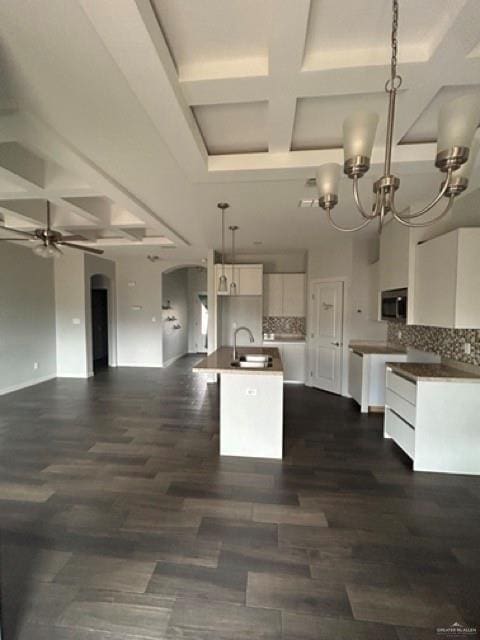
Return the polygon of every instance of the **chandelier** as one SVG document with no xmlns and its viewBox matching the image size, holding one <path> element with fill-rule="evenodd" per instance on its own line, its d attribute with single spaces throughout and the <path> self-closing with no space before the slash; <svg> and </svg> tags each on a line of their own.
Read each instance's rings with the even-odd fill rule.
<svg viewBox="0 0 480 640">
<path fill-rule="evenodd" d="M 375 112 L 361 112 L 352 114 L 343 122 L 344 154 L 343 172 L 353 181 L 353 195 L 355 204 L 363 219 L 354 229 L 340 226 L 332 220 L 332 210 L 338 202 L 338 185 L 342 168 L 336 163 L 330 163 L 320 166 L 317 171 L 316 182 L 319 195 L 319 206 L 325 210 L 329 221 L 335 229 L 348 232 L 360 230 L 374 220 L 378 220 L 378 228 L 380 233 L 387 214 L 391 213 L 398 222 L 409 227 L 425 227 L 443 218 L 452 208 L 455 197 L 467 188 L 469 177 L 479 145 L 473 138 L 480 121 L 480 100 L 478 95 L 465 95 L 446 104 L 440 109 L 438 124 L 437 149 L 435 165 L 444 175 L 439 192 L 428 205 L 413 213 L 407 208 L 400 211 L 396 207 L 395 194 L 400 185 L 400 179 L 391 172 L 391 162 L 397 93 L 402 83 L 402 77 L 397 73 L 398 29 L 399 0 L 393 0 L 390 77 L 385 84 L 385 90 L 389 97 L 385 154 L 383 174 L 373 185 L 374 201 L 370 211 L 366 210 L 361 202 L 359 192 L 359 181 L 369 169 L 372 150 L 379 117 Z M 449 200 L 440 214 L 427 221 L 415 222 L 441 201 L 444 196 Z"/>
</svg>

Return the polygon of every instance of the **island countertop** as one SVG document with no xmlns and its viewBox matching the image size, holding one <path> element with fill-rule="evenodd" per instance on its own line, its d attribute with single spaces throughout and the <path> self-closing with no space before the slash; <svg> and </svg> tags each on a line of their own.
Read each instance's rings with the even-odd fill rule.
<svg viewBox="0 0 480 640">
<path fill-rule="evenodd" d="M 420 363 L 416 362 L 394 363 L 387 362 L 386 366 L 396 373 L 414 382 L 421 381 L 467 382 L 473 382 L 480 383 L 480 375 L 456 368 L 452 366 L 440 363 Z"/>
<path fill-rule="evenodd" d="M 233 367 L 231 364 L 233 357 L 232 353 L 233 351 L 232 347 L 223 346 L 218 349 L 202 360 L 193 367 L 193 372 L 204 373 L 231 373 L 243 375 L 259 374 L 262 375 L 283 375 L 283 365 L 277 348 L 269 347 L 237 347 L 237 352 L 239 356 L 250 354 L 257 354 L 268 355 L 272 357 L 272 367 L 266 368 L 245 368 Z"/>
</svg>

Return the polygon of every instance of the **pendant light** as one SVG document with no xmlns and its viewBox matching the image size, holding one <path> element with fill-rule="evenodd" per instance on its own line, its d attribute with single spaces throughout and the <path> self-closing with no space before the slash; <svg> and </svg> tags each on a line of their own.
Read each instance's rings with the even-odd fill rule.
<svg viewBox="0 0 480 640">
<path fill-rule="evenodd" d="M 222 271 L 219 280 L 217 289 L 219 293 L 228 293 L 227 278 L 225 274 L 225 210 L 229 208 L 229 204 L 225 202 L 220 202 L 216 205 L 221 211 L 221 217 L 222 239 Z"/>
<path fill-rule="evenodd" d="M 240 227 L 233 225 L 228 227 L 232 233 L 232 279 L 230 285 L 230 295 L 237 295 L 237 285 L 235 281 L 235 233 Z"/>
<path fill-rule="evenodd" d="M 399 0 L 392 0 L 392 17 L 390 75 L 385 86 L 389 100 L 383 173 L 373 186 L 373 207 L 364 207 L 360 200 L 358 183 L 369 169 L 375 135 L 379 119 L 377 113 L 361 112 L 353 114 L 343 123 L 344 151 L 344 172 L 353 182 L 353 199 L 361 216 L 359 224 L 352 228 L 341 227 L 332 219 L 332 210 L 338 202 L 338 185 L 341 167 L 333 163 L 320 166 L 317 171 L 316 180 L 319 197 L 319 205 L 327 212 L 327 218 L 333 227 L 341 231 L 351 232 L 361 229 L 375 219 L 381 232 L 386 215 L 390 213 L 396 221 L 408 227 L 421 227 L 428 226 L 444 217 L 452 208 L 455 197 L 468 187 L 468 178 L 474 162 L 477 149 L 472 140 L 480 120 L 480 94 L 464 95 L 444 105 L 440 111 L 438 122 L 437 151 L 435 165 L 445 176 L 438 192 L 426 206 L 415 212 L 409 212 L 409 208 L 398 211 L 394 195 L 400 186 L 400 179 L 391 172 L 391 165 L 395 118 L 396 96 L 403 80 L 397 72 Z M 441 201 L 443 197 L 447 198 L 447 204 L 437 216 L 426 220 L 422 217 Z"/>
</svg>

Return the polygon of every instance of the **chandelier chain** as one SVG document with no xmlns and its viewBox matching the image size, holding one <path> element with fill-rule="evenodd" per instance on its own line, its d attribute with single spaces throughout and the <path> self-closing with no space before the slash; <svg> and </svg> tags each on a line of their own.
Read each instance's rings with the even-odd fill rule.
<svg viewBox="0 0 480 640">
<path fill-rule="evenodd" d="M 391 43 L 391 69 L 390 78 L 387 82 L 385 88 L 387 92 L 391 90 L 399 89 L 402 82 L 401 76 L 397 73 L 398 51 L 398 30 L 399 8 L 398 0 L 392 0 L 392 20 Z"/>
</svg>

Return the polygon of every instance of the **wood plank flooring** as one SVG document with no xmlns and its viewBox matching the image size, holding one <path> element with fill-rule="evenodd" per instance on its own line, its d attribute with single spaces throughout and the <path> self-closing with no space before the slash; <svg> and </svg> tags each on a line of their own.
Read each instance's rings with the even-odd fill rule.
<svg viewBox="0 0 480 640">
<path fill-rule="evenodd" d="M 362 416 L 352 401 L 298 386 L 285 387 L 286 458 L 283 462 L 218 457 L 218 389 L 190 371 L 197 358 L 187 356 L 167 369 L 120 369 L 103 371 L 90 380 L 56 380 L 0 398 L 0 515 L 3 640 L 258 640 L 407 640 L 437 638 L 436 628 L 459 622 L 480 627 L 480 478 L 412 473 L 408 459 L 390 442 L 382 439 L 382 416 Z"/>
</svg>

